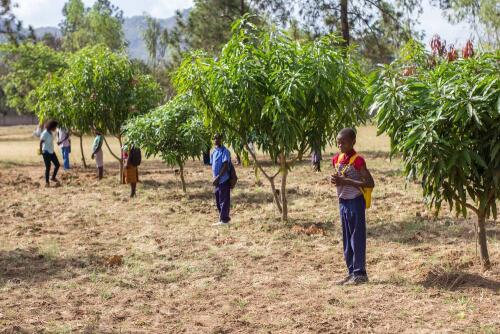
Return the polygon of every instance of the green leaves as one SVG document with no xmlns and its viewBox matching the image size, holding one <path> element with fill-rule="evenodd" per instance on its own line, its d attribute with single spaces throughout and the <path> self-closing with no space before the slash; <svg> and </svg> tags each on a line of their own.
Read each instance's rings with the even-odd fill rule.
<svg viewBox="0 0 500 334">
<path fill-rule="evenodd" d="M 157 106 L 162 96 L 159 85 L 149 76 L 135 73 L 132 65 L 125 55 L 114 53 L 103 45 L 83 49 L 70 57 L 67 69 L 48 79 L 37 89 L 36 94 L 38 99 L 37 108 L 37 113 L 41 119 L 55 118 L 64 123 L 67 127 L 82 133 L 88 133 L 93 126 L 106 133 L 119 137 L 121 133 L 121 127 L 127 120 L 138 115 L 143 114 Z"/>
<path fill-rule="evenodd" d="M 0 45 L 0 55 L 4 64 L 7 68 L 7 74 L 0 77 L 0 81 L 7 98 L 7 105 L 12 108 L 16 109 L 19 113 L 28 112 L 33 112 L 37 101 L 33 92 L 48 76 L 54 75 L 60 70 L 66 67 L 66 63 L 64 58 L 64 54 L 59 53 L 51 49 L 42 43 L 33 44 L 30 41 L 19 45 L 6 44 Z"/>
<path fill-rule="evenodd" d="M 210 137 L 206 130 L 200 117 L 198 110 L 193 106 L 191 97 L 187 95 L 179 95 L 163 106 L 159 107 L 148 113 L 128 121 L 124 127 L 124 133 L 128 145 L 134 145 L 142 148 L 147 157 L 159 155 L 164 162 L 170 165 L 176 165 L 180 167 L 190 158 L 199 158 L 203 152 L 210 146 Z"/>
<path fill-rule="evenodd" d="M 424 194 L 431 204 L 439 208 L 443 200 L 449 203 L 458 213 L 466 214 L 467 198 L 480 202 L 474 207 L 486 216 L 496 215 L 495 200 L 500 199 L 500 189 L 497 176 L 500 170 L 500 147 L 500 115 L 497 104 L 500 95 L 499 74 L 499 53 L 478 55 L 474 58 L 457 60 L 453 62 L 443 61 L 430 68 L 422 50 L 416 55 L 405 51 L 404 57 L 381 69 L 370 78 L 370 87 L 367 101 L 370 105 L 370 111 L 376 115 L 380 132 L 385 132 L 390 136 L 394 152 L 402 153 L 405 174 L 421 177 Z M 412 75 L 406 75 L 404 70 L 408 65 L 409 60 L 415 66 Z"/>
<path fill-rule="evenodd" d="M 262 30 L 244 19 L 233 24 L 233 35 L 216 59 L 198 52 L 185 59 L 175 78 L 175 84 L 180 92 L 192 93 L 196 105 L 204 114 L 207 122 L 212 129 L 223 132 L 234 147 L 241 147 L 252 138 L 260 149 L 274 157 L 281 153 L 289 155 L 313 145 L 324 146 L 332 141 L 337 131 L 346 126 L 354 126 L 365 120 L 367 114 L 361 104 L 364 93 L 364 83 L 357 64 L 351 61 L 348 51 L 339 48 L 335 37 L 327 36 L 312 42 L 298 43 L 279 30 Z"/>
</svg>

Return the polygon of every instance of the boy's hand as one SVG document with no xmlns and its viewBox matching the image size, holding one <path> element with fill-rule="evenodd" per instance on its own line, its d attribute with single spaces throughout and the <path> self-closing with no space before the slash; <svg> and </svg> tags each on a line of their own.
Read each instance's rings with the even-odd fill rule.
<svg viewBox="0 0 500 334">
<path fill-rule="evenodd" d="M 213 180 L 212 184 L 214 185 L 212 186 L 217 186 L 219 183 L 219 177 L 215 177 Z"/>
<path fill-rule="evenodd" d="M 349 184 L 348 179 L 344 176 L 336 175 L 332 175 L 331 178 L 331 183 L 332 183 L 338 186 L 347 185 Z"/>
<path fill-rule="evenodd" d="M 94 152 L 93 154 L 92 152 L 91 159 L 94 160 L 95 156 Z"/>
</svg>

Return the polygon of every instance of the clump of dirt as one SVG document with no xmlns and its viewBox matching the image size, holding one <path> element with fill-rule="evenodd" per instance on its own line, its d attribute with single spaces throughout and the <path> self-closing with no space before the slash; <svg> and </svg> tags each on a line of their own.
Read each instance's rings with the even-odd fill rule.
<svg viewBox="0 0 500 334">
<path fill-rule="evenodd" d="M 5 184 L 11 186 L 17 187 L 21 187 L 33 184 L 33 181 L 31 177 L 23 175 L 24 174 L 18 174 L 14 177 L 10 177 L 6 176 L 5 179 Z"/>
<path fill-rule="evenodd" d="M 430 269 L 424 276 L 424 279 L 420 282 L 424 287 L 431 288 L 439 288 L 453 291 L 454 290 L 469 288 L 486 288 L 497 292 L 500 291 L 500 282 L 488 278 L 479 274 L 466 272 L 455 267 L 451 268 L 448 268 L 442 265 L 440 265 Z"/>
<path fill-rule="evenodd" d="M 308 226 L 294 225 L 291 229 L 291 231 L 297 234 L 304 234 L 308 236 L 315 235 L 326 235 L 326 231 L 325 231 L 324 227 L 319 224 L 313 224 Z"/>
<path fill-rule="evenodd" d="M 236 241 L 236 239 L 232 237 L 226 237 L 228 238 L 220 239 L 216 240 L 215 243 L 216 246 L 220 247 L 224 245 L 234 244 Z"/>
<path fill-rule="evenodd" d="M 106 265 L 110 267 L 114 267 L 123 265 L 123 256 L 121 255 L 115 255 L 108 257 L 106 260 Z"/>
</svg>

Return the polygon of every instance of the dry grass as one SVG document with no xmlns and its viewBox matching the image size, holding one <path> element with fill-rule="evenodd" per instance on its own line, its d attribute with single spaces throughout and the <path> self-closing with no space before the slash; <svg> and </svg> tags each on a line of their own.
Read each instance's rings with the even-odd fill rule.
<svg viewBox="0 0 500 334">
<path fill-rule="evenodd" d="M 500 328 L 498 314 L 500 279 L 498 259 L 500 248 L 498 222 L 489 221 L 489 247 L 494 269 L 482 274 L 475 252 L 473 226 L 470 220 L 458 219 L 444 211 L 436 218 L 425 209 L 417 185 L 404 183 L 398 162 L 387 159 L 388 143 L 386 137 L 374 137 L 375 129 L 362 128 L 357 147 L 366 157 L 377 183 L 373 208 L 368 211 L 368 257 L 369 285 L 339 288 L 332 283 L 345 273 L 335 192 L 325 180 L 330 171 L 326 160 L 321 174 L 312 173 L 306 162 L 291 171 L 289 187 L 291 223 L 283 225 L 272 204 L 267 185 L 256 186 L 252 168 L 238 169 L 240 181 L 233 195 L 232 224 L 229 228 L 214 228 L 210 226 L 216 219 L 208 171 L 200 162 L 190 162 L 187 168 L 188 196 L 179 192 L 180 182 L 174 172 L 157 161 L 148 161 L 142 166 L 138 197 L 132 200 L 127 199 L 128 188 L 117 184 L 116 165 L 108 166 L 105 180 L 97 184 L 92 170 L 77 169 L 62 175 L 63 185 L 59 188 L 41 188 L 43 168 L 29 141 L 18 139 L 6 145 L 6 139 L 27 129 L 10 130 L 9 136 L 0 129 L 0 162 L 11 161 L 2 166 L 0 180 L 0 333 L 344 333 L 496 333 Z"/>
</svg>

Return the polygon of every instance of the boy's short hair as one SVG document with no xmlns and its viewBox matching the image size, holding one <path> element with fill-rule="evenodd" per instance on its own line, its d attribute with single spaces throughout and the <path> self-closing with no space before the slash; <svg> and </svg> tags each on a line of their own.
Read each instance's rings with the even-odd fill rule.
<svg viewBox="0 0 500 334">
<path fill-rule="evenodd" d="M 341 136 L 347 136 L 354 140 L 356 139 L 356 131 L 352 128 L 345 128 L 341 130 L 338 135 Z"/>
<path fill-rule="evenodd" d="M 54 120 L 49 120 L 46 125 L 46 129 L 48 129 L 48 130 L 57 128 L 58 124 L 58 122 Z"/>
</svg>

